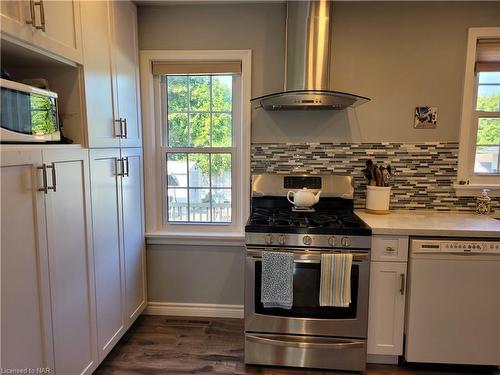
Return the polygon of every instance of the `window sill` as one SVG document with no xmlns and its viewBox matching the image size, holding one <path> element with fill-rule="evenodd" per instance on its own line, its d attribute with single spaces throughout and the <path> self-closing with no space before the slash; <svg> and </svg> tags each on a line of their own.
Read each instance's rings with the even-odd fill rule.
<svg viewBox="0 0 500 375">
<path fill-rule="evenodd" d="M 489 184 L 491 185 L 483 184 L 474 184 L 462 185 L 455 183 L 453 186 L 456 192 L 456 196 L 478 196 L 482 193 L 483 189 L 489 189 L 488 195 L 492 197 L 500 197 L 500 184 Z"/>
<path fill-rule="evenodd" d="M 221 234 L 215 234 L 185 233 L 177 233 L 175 234 L 163 232 L 152 232 L 145 235 L 147 244 L 155 245 L 159 244 L 174 245 L 187 245 L 214 246 L 212 245 L 221 246 L 245 246 L 245 236 L 243 233 Z"/>
</svg>

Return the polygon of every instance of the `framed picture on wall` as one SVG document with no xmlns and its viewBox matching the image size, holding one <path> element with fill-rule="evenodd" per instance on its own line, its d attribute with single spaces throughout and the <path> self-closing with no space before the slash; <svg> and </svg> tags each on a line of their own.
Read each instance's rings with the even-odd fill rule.
<svg viewBox="0 0 500 375">
<path fill-rule="evenodd" d="M 414 128 L 419 129 L 431 129 L 436 128 L 437 124 L 437 116 L 438 108 L 429 106 L 420 106 L 415 108 L 414 119 Z"/>
</svg>

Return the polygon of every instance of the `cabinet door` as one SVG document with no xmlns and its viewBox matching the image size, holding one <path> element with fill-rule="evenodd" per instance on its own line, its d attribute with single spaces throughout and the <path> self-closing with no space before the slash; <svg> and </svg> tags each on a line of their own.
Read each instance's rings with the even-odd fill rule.
<svg viewBox="0 0 500 375">
<path fill-rule="evenodd" d="M 144 232 L 143 197 L 143 166 L 141 149 L 122 149 L 122 158 L 125 158 L 126 169 L 125 175 L 122 179 L 123 225 L 123 234 L 125 269 L 126 310 L 129 326 L 143 310 L 146 305 L 145 259 Z"/>
<path fill-rule="evenodd" d="M 96 367 L 97 351 L 95 321 L 95 297 L 92 244 L 90 236 L 90 199 L 88 173 L 89 167 L 87 150 L 79 149 L 60 150 L 56 149 L 43 150 L 43 162 L 54 168 L 48 168 L 48 186 L 55 188 L 46 195 L 46 212 L 52 310 L 52 320 L 54 340 L 55 368 L 57 374 L 90 374 Z"/>
<path fill-rule="evenodd" d="M 30 3 L 29 1 L 12 0 L 2 0 L 0 3 L 0 19 L 1 31 L 24 41 L 31 42 L 33 37 L 34 29 L 31 25 L 25 22 L 31 20 Z"/>
<path fill-rule="evenodd" d="M 0 368 L 54 368 L 53 358 L 49 279 L 48 272 L 44 194 L 37 189 L 42 186 L 40 173 L 36 168 L 42 164 L 41 150 L 36 151 L 2 151 L 0 156 L 1 166 L 1 301 L 1 359 Z"/>
<path fill-rule="evenodd" d="M 121 139 L 121 147 L 142 147 L 140 112 L 138 58 L 137 21 L 136 6 L 128 1 L 116 1 L 112 3 L 113 11 L 114 51 L 114 61 L 116 93 L 116 99 L 119 118 L 123 118 L 126 122 L 126 137 Z"/>
<path fill-rule="evenodd" d="M 369 309 L 368 337 L 367 350 L 367 354 L 390 355 L 401 355 L 403 347 L 404 310 L 405 306 L 406 282 L 406 263 L 386 262 L 372 262 L 370 267 L 370 286 Z"/>
<path fill-rule="evenodd" d="M 121 168 L 119 163 L 120 153 L 119 148 L 109 150 L 90 150 L 90 156 L 93 242 L 94 252 L 94 262 L 96 286 L 96 305 L 97 337 L 99 360 L 101 362 L 124 333 L 126 324 L 125 305 L 124 261 L 123 257 L 121 235 L 121 179 L 119 175 Z"/>
<path fill-rule="evenodd" d="M 81 18 L 80 11 L 80 1 L 76 0 L 56 1 L 48 1 L 40 0 L 41 5 L 37 5 L 35 10 L 36 24 L 45 24 L 45 31 L 41 30 L 36 30 L 33 36 L 33 43 L 37 46 L 44 49 L 73 61 L 80 63 L 82 62 Z"/>
<path fill-rule="evenodd" d="M 112 73 L 111 44 L 111 4 L 107 1 L 85 1 L 81 3 L 83 39 L 85 96 L 88 142 L 89 147 L 119 147 L 120 143 L 120 132 L 119 125 L 114 120 L 113 80 Z"/>
</svg>

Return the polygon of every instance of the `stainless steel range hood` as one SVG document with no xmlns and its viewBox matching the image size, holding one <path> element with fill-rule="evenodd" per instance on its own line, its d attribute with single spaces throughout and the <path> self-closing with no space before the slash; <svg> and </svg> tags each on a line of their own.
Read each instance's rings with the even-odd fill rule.
<svg viewBox="0 0 500 375">
<path fill-rule="evenodd" d="M 285 84 L 284 91 L 255 98 L 251 100 L 257 102 L 266 110 L 304 110 L 308 109 L 327 110 L 337 110 L 356 106 L 370 100 L 369 98 L 347 93 L 330 90 L 330 66 L 331 58 L 330 51 L 332 31 L 332 2 L 325 0 L 318 1 L 287 1 L 286 38 L 285 67 Z"/>
</svg>

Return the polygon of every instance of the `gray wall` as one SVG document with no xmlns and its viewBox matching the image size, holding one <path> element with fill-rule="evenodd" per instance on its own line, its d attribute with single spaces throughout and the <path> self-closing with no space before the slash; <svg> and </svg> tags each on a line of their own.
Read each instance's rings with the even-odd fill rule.
<svg viewBox="0 0 500 375">
<path fill-rule="evenodd" d="M 500 2 L 339 2 L 334 7 L 332 89 L 360 94 L 372 98 L 371 102 L 354 110 L 314 113 L 253 111 L 252 138 L 253 142 L 379 142 L 458 141 L 458 133 L 464 66 L 467 28 L 475 26 L 500 26 Z M 283 80 L 285 3 L 257 3 L 253 4 L 197 4 L 139 8 L 139 41 L 141 49 L 252 49 L 252 96 L 257 96 L 282 90 Z M 436 130 L 416 130 L 412 128 L 413 110 L 418 105 L 433 105 L 439 108 L 439 122 Z"/>
<path fill-rule="evenodd" d="M 251 49 L 253 54 L 252 59 L 252 96 L 271 91 L 281 91 L 283 86 L 284 33 L 285 9 L 284 4 L 277 3 L 235 4 L 205 4 L 180 5 L 139 7 L 138 11 L 139 33 L 139 46 L 140 50 L 149 49 L 182 50 L 198 50 Z"/>
<path fill-rule="evenodd" d="M 360 94 L 372 98 L 371 102 L 353 110 L 324 113 L 305 113 L 291 112 L 271 113 L 255 109 L 252 114 L 252 141 L 262 143 L 293 142 L 381 142 L 458 141 L 458 137 L 467 27 L 500 26 L 500 2 L 337 2 L 334 8 L 334 21 L 332 79 L 332 89 Z M 252 63 L 252 96 L 257 96 L 283 90 L 284 32 L 285 5 L 281 3 L 199 4 L 142 6 L 138 10 L 140 49 L 251 49 L 253 54 Z M 243 249 L 233 248 L 170 246 L 148 246 L 149 299 L 153 301 L 243 304 Z M 412 125 L 414 106 L 431 105 L 440 107 L 437 130 L 413 130 Z"/>
<path fill-rule="evenodd" d="M 200 303 L 217 304 L 243 304 L 243 289 L 244 247 L 218 247 L 159 245 L 149 245 L 147 249 L 148 279 L 148 300 L 158 302 Z"/>
</svg>

